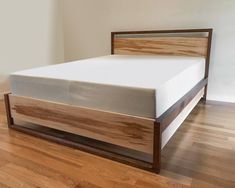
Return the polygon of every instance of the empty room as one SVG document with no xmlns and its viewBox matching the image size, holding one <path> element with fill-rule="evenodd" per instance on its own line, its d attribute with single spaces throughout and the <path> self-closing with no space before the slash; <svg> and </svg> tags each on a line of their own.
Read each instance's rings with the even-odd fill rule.
<svg viewBox="0 0 235 188">
<path fill-rule="evenodd" d="M 0 0 L 0 188 L 152 188 L 190 187 L 201 188 L 235 188 L 235 24 L 235 1 L 231 0 L 99 0 Z"/>
</svg>

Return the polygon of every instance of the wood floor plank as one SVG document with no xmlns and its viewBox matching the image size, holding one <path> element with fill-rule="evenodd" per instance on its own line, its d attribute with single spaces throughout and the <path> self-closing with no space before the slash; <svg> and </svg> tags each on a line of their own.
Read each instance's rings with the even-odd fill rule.
<svg viewBox="0 0 235 188">
<path fill-rule="evenodd" d="M 0 160 L 4 159 L 2 158 L 7 158 L 9 162 L 13 164 L 27 169 L 38 174 L 48 177 L 56 181 L 58 181 L 68 186 L 69 187 L 73 187 L 76 185 L 76 181 L 73 179 L 60 173 L 57 171 L 52 169 L 48 166 L 43 166 L 33 162 L 17 156 L 12 153 L 10 153 L 0 149 Z"/>
<path fill-rule="evenodd" d="M 16 165 L 17 164 L 8 163 L 10 164 L 8 164 L 1 168 L 1 172 L 3 172 L 7 174 L 9 174 L 15 178 L 16 178 L 22 182 L 25 182 L 30 185 L 35 185 L 35 187 L 41 187 L 45 188 L 56 187 L 62 188 L 66 188 L 70 187 L 64 184 L 60 181 L 53 180 L 53 179 L 44 175 L 37 173 L 33 170 L 30 170 L 24 167 Z"/>
<path fill-rule="evenodd" d="M 24 182 L 10 174 L 6 173 L 2 171 L 0 171 L 0 181 L 2 186 L 5 187 L 18 188 L 16 187 L 29 188 L 37 188 L 37 186 L 26 184 L 28 183 Z"/>
</svg>

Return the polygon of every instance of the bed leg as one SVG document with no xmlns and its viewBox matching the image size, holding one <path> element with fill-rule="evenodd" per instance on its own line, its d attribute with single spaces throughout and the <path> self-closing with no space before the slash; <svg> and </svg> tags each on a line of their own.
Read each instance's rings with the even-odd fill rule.
<svg viewBox="0 0 235 188">
<path fill-rule="evenodd" d="M 9 98 L 9 94 L 4 94 L 5 107 L 7 119 L 8 127 L 11 128 L 14 124 L 14 120 L 11 115 L 10 102 Z"/>
<path fill-rule="evenodd" d="M 202 101 L 206 101 L 207 99 L 207 87 L 208 85 L 207 84 L 205 85 L 204 94 L 202 98 Z"/>
<path fill-rule="evenodd" d="M 161 165 L 161 124 L 159 122 L 155 122 L 154 125 L 154 135 L 153 152 L 153 171 L 157 173 L 160 173 Z"/>
</svg>

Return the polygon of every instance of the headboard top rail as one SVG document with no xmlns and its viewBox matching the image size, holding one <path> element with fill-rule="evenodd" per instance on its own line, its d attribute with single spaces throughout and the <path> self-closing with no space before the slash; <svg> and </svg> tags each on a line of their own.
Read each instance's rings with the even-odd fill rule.
<svg viewBox="0 0 235 188">
<path fill-rule="evenodd" d="M 162 33 L 201 33 L 205 32 L 208 33 L 213 31 L 213 29 L 211 28 L 206 28 L 202 29 L 184 29 L 168 30 L 154 30 L 138 31 L 124 31 L 112 32 L 112 34 L 145 34 Z"/>
</svg>

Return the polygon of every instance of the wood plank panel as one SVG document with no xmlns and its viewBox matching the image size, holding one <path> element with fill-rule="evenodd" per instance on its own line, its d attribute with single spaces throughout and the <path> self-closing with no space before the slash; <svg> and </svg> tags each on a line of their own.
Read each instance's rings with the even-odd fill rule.
<svg viewBox="0 0 235 188">
<path fill-rule="evenodd" d="M 128 37 L 123 37 L 119 36 L 121 37 L 115 37 L 114 40 L 114 54 L 125 55 L 157 55 L 155 54 L 164 55 L 178 55 L 193 56 L 206 57 L 207 53 L 207 49 L 208 39 L 207 37 L 132 37 L 134 38 Z"/>
<path fill-rule="evenodd" d="M 154 119 L 148 119 L 107 112 L 100 111 L 61 104 L 57 103 L 53 103 L 45 101 L 21 97 L 10 95 L 10 100 L 12 113 L 12 117 L 17 120 L 21 120 L 49 127 L 80 135 L 117 145 L 151 154 L 153 153 L 153 135 Z"/>
<path fill-rule="evenodd" d="M 1 100 L 0 98 L 0 106 L 3 108 L 0 108 L 0 125 L 2 125 L 6 123 L 5 107 L 4 100 Z"/>
</svg>

